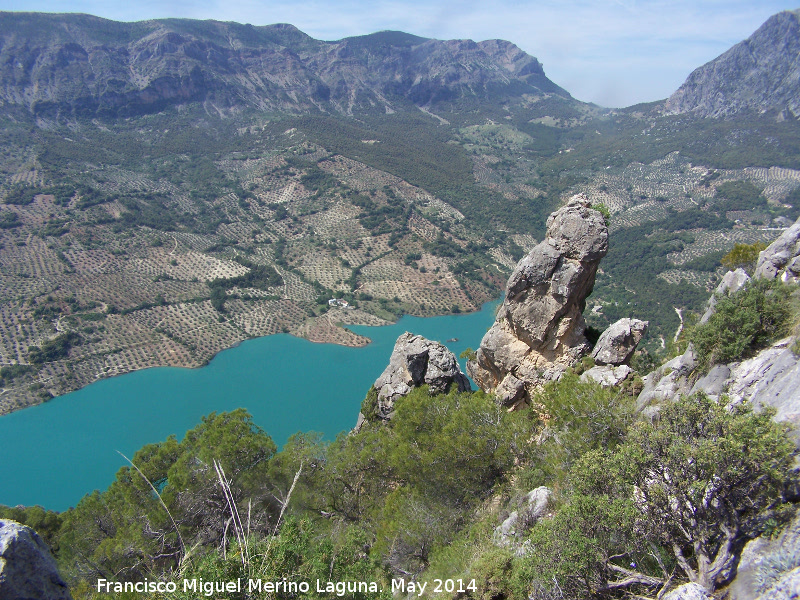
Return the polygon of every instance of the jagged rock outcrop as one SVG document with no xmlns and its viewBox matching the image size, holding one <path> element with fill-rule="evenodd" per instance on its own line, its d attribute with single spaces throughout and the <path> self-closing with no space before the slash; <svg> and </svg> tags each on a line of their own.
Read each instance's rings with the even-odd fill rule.
<svg viewBox="0 0 800 600">
<path fill-rule="evenodd" d="M 67 585 L 58 573 L 56 563 L 47 545 L 33 529 L 10 520 L 0 519 L 0 597 L 4 600 L 72 600 Z"/>
<path fill-rule="evenodd" d="M 395 400 L 406 395 L 415 387 L 427 385 L 432 393 L 441 393 L 447 391 L 454 384 L 460 392 L 471 390 L 470 382 L 461 370 L 454 354 L 439 342 L 429 340 L 419 335 L 406 332 L 398 337 L 391 355 L 389 364 L 374 383 L 374 388 L 377 393 L 375 416 L 381 419 L 387 419 L 391 417 Z"/>
<path fill-rule="evenodd" d="M 503 547 L 514 547 L 518 549 L 522 547 L 521 541 L 528 530 L 539 520 L 547 515 L 549 505 L 552 495 L 552 490 L 545 486 L 541 486 L 529 492 L 520 498 L 512 502 L 510 508 L 514 508 L 497 528 L 496 526 L 493 536 L 493 542 L 497 545 Z"/>
<path fill-rule="evenodd" d="M 544 382 L 557 378 L 580 357 L 591 349 L 584 335 L 586 325 L 582 315 L 586 298 L 592 290 L 600 259 L 608 252 L 608 230 L 601 213 L 591 208 L 591 204 L 584 195 L 572 197 L 569 203 L 548 217 L 546 238 L 517 264 L 506 286 L 506 296 L 494 324 L 483 338 L 475 359 L 468 363 L 468 373 L 483 390 L 494 393 L 503 405 L 513 405 L 529 400 L 531 393 Z"/>
<path fill-rule="evenodd" d="M 708 301 L 706 310 L 699 322 L 704 323 L 708 321 L 715 311 L 715 307 L 720 296 L 732 294 L 743 288 L 750 278 L 743 269 L 738 268 L 734 271 L 730 271 L 726 272 L 721 281 Z"/>
<path fill-rule="evenodd" d="M 669 361 L 644 378 L 644 387 L 637 400 L 637 408 L 641 411 L 656 411 L 653 405 L 661 401 L 672 401 L 683 395 L 702 392 L 715 399 L 725 396 L 732 405 L 748 401 L 755 407 L 770 406 L 776 409 L 775 420 L 789 424 L 796 443 L 800 447 L 800 388 L 800 358 L 795 354 L 797 337 L 787 337 L 762 350 L 755 356 L 744 361 L 712 365 L 706 374 L 694 373 L 697 363 L 691 343 L 685 354 Z M 800 271 L 800 219 L 760 254 L 753 278 L 774 278 L 780 276 L 784 281 L 797 282 Z M 708 303 L 708 307 L 700 322 L 706 323 L 714 313 L 718 297 L 736 292 L 745 287 L 750 278 L 741 268 L 726 273 Z"/>
<path fill-rule="evenodd" d="M 716 399 L 725 394 L 731 405 L 749 401 L 754 407 L 770 406 L 776 409 L 775 421 L 788 423 L 792 429 L 792 436 L 800 448 L 800 358 L 791 350 L 796 338 L 790 337 L 779 341 L 761 351 L 755 356 L 744 361 L 715 365 L 703 376 L 699 378 L 693 373 L 697 364 L 692 348 L 653 371 L 644 378 L 644 387 L 637 400 L 637 409 L 646 412 L 659 402 L 676 400 L 679 396 L 702 392 Z"/>
<path fill-rule="evenodd" d="M 800 278 L 800 219 L 789 228 L 783 232 L 781 236 L 760 253 L 755 272 L 755 277 L 766 278 L 780 277 L 784 281 L 798 282 Z"/>
<path fill-rule="evenodd" d="M 754 598 L 761 600 L 780 600 L 800 597 L 800 511 L 791 522 L 777 537 L 762 536 L 748 542 L 741 553 L 737 569 L 737 575 L 729 587 L 729 600 L 750 600 Z M 796 596 L 784 593 L 788 590 L 792 590 Z"/>
<path fill-rule="evenodd" d="M 682 585 L 668 593 L 663 598 L 663 600 L 714 600 L 714 597 L 704 588 L 698 584 L 694 583 L 688 583 Z"/>
<path fill-rule="evenodd" d="M 633 373 L 633 369 L 626 365 L 612 366 L 614 365 L 603 365 L 593 367 L 584 372 L 580 377 L 581 381 L 587 381 L 591 380 L 601 384 L 602 386 L 607 387 L 618 386 L 624 381 Z"/>
<path fill-rule="evenodd" d="M 692 72 L 683 85 L 668 99 L 666 107 L 669 112 L 678 113 L 688 112 L 706 117 L 723 117 L 746 111 L 759 113 L 772 110 L 781 113 L 782 117 L 800 116 L 800 11 L 784 11 L 771 17 L 748 39 L 734 46 L 717 58 Z"/>
<path fill-rule="evenodd" d="M 690 343 L 685 353 L 672 359 L 647 375 L 643 378 L 644 386 L 637 399 L 637 411 L 647 411 L 651 405 L 660 401 L 677 399 L 680 394 L 688 394 L 692 387 L 690 376 L 698 364 L 693 348 Z"/>
<path fill-rule="evenodd" d="M 792 429 L 792 436 L 800 448 L 800 359 L 792 349 L 797 338 L 790 337 L 779 341 L 752 358 L 741 362 L 728 365 L 732 373 L 723 388 L 732 404 L 748 402 L 755 407 L 770 406 L 776 410 L 775 421 L 788 423 Z"/>
<path fill-rule="evenodd" d="M 635 351 L 638 344 L 646 332 L 649 322 L 636 319 L 624 318 L 614 323 L 603 332 L 597 342 L 592 352 L 592 356 L 598 365 L 611 365 L 615 366 L 628 364 Z"/>
</svg>

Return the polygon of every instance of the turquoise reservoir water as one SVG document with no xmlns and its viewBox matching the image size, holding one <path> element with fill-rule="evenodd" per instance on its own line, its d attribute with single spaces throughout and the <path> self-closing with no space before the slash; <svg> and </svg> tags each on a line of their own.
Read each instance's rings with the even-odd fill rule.
<svg viewBox="0 0 800 600">
<path fill-rule="evenodd" d="M 477 313 L 428 318 L 403 317 L 398 323 L 383 327 L 350 327 L 374 341 L 365 348 L 348 348 L 327 344 L 315 344 L 286 335 L 277 335 L 246 341 L 237 347 L 222 352 L 201 369 L 154 368 L 107 379 L 41 405 L 0 417 L 0 505 L 36 504 L 59 511 L 75 505 L 85 493 L 108 487 L 118 469 L 126 464 L 117 451 L 130 457 L 144 444 L 161 441 L 173 433 L 180 438 L 211 411 L 222 412 L 244 406 L 280 446 L 297 431 L 319 431 L 329 439 L 354 426 L 363 396 L 388 362 L 395 339 L 406 330 L 444 343 L 457 355 L 469 346 L 476 348 L 494 318 L 495 301 Z M 459 342 L 445 342 L 456 337 Z"/>
</svg>

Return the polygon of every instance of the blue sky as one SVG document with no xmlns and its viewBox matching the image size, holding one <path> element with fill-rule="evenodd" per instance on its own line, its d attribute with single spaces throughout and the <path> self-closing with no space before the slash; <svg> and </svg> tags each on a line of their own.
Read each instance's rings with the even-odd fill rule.
<svg viewBox="0 0 800 600">
<path fill-rule="evenodd" d="M 438 39 L 467 38 L 478 40 L 497 38 L 509 40 L 541 61 L 548 76 L 579 99 L 615 108 L 665 98 L 681 84 L 693 69 L 711 60 L 755 31 L 768 17 L 780 11 L 800 8 L 800 0 L 707 0 L 502 0 L 486 1 L 462 0 L 137 0 L 0 0 L 0 10 L 58 12 L 82 12 L 117 20 L 130 21 L 164 17 L 179 17 L 235 21 L 261 25 L 282 22 L 293 24 L 317 39 L 332 40 L 391 28 Z"/>
</svg>

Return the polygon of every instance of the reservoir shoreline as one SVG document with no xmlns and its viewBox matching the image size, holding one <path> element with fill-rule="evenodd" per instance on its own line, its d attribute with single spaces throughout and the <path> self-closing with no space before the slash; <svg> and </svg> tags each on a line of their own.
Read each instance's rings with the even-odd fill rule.
<svg viewBox="0 0 800 600">
<path fill-rule="evenodd" d="M 95 489 L 105 489 L 125 462 L 116 451 L 130 456 L 145 444 L 159 442 L 174 434 L 181 439 L 185 432 L 197 425 L 204 415 L 244 407 L 280 447 L 297 431 L 319 431 L 328 439 L 354 427 L 362 399 L 388 362 L 396 338 L 407 330 L 444 343 L 457 355 L 469 346 L 476 348 L 493 319 L 498 300 L 484 305 L 479 312 L 435 317 L 402 317 L 397 323 L 378 327 L 347 325 L 354 333 L 371 337 L 372 343 L 358 348 L 313 342 L 283 334 L 251 339 L 219 353 L 202 368 L 158 367 L 141 370 L 101 380 L 49 402 L 0 416 L 0 437 L 3 441 L 5 458 L 0 463 L 0 504 L 13 506 L 38 504 L 52 510 L 64 510 Z"/>
</svg>

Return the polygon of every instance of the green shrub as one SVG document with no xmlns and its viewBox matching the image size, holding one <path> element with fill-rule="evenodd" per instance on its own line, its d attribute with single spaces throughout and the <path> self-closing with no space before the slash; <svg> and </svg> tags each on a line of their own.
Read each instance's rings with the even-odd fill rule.
<svg viewBox="0 0 800 600">
<path fill-rule="evenodd" d="M 378 410 L 378 393 L 375 387 L 371 386 L 361 405 L 361 413 L 367 421 L 374 421 L 379 419 Z"/>
<path fill-rule="evenodd" d="M 758 259 L 759 253 L 768 246 L 762 242 L 756 242 L 752 244 L 735 244 L 734 248 L 720 258 L 720 264 L 728 270 L 733 270 L 740 268 L 752 273 Z"/>
<path fill-rule="evenodd" d="M 533 410 L 531 416 L 537 411 L 545 425 L 537 444 L 523 446 L 530 467 L 520 475 L 528 490 L 541 484 L 555 482 L 565 477 L 574 462 L 591 449 L 612 449 L 623 439 L 634 418 L 634 403 L 632 397 L 623 390 L 612 387 L 604 387 L 594 382 L 581 382 L 576 374 L 566 373 L 560 381 L 548 384 L 532 401 Z"/>
<path fill-rule="evenodd" d="M 701 367 L 706 370 L 713 364 L 729 362 L 745 358 L 779 338 L 788 334 L 791 328 L 793 315 L 792 296 L 794 288 L 777 280 L 759 279 L 749 282 L 745 288 L 727 296 L 719 297 L 713 314 L 707 322 L 696 326 L 689 332 L 688 339 L 694 344 Z"/>
<path fill-rule="evenodd" d="M 473 596 L 481 600 L 494 600 L 500 598 L 508 598 L 511 594 L 511 581 L 513 553 L 506 549 L 494 547 L 481 554 L 470 569 L 470 577 L 475 579 L 478 593 Z"/>
<path fill-rule="evenodd" d="M 730 410 L 700 394 L 664 407 L 657 422 L 639 422 L 631 430 L 625 442 L 612 451 L 591 450 L 574 465 L 562 496 L 563 502 L 554 519 L 537 522 L 529 539 L 536 550 L 518 561 L 514 577 L 518 597 L 526 597 L 534 580 L 546 584 L 555 579 L 568 597 L 611 596 L 642 593 L 652 598 L 667 581 L 693 580 L 711 591 L 722 584 L 736 548 L 762 531 L 766 522 L 784 502 L 783 496 L 792 476 L 790 470 L 796 451 L 786 432 L 786 426 L 772 422 L 773 411 L 754 413 L 746 404 Z"/>
</svg>

